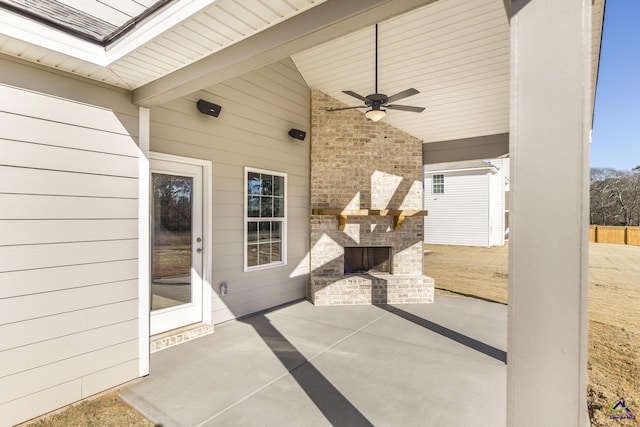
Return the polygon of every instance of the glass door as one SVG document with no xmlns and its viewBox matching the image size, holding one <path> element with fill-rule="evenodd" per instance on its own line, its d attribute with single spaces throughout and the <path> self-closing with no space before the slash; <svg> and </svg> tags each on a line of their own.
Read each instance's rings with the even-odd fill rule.
<svg viewBox="0 0 640 427">
<path fill-rule="evenodd" d="M 198 165 L 151 159 L 151 205 L 150 209 L 151 221 L 151 294 L 150 303 L 151 314 L 150 331 L 152 335 L 202 321 L 203 254 L 202 249 L 202 167 Z"/>
</svg>

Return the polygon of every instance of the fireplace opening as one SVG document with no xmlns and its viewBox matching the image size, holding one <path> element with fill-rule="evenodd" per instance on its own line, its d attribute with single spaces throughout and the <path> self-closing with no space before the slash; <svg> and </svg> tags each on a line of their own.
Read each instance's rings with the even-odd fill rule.
<svg viewBox="0 0 640 427">
<path fill-rule="evenodd" d="M 390 273 L 391 247 L 345 247 L 344 260 L 344 274 L 356 274 L 379 273 Z"/>
</svg>

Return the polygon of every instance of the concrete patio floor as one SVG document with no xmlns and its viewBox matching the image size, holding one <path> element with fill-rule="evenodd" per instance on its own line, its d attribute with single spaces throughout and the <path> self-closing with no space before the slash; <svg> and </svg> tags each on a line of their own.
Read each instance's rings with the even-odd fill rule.
<svg viewBox="0 0 640 427">
<path fill-rule="evenodd" d="M 507 306 L 488 302 L 437 295 L 435 304 L 421 305 L 315 307 L 303 300 L 249 317 L 218 326 L 214 334 L 155 353 L 151 357 L 151 375 L 121 390 L 121 398 L 157 424 L 167 426 L 483 426 L 497 427 L 506 425 L 506 374 Z"/>
</svg>

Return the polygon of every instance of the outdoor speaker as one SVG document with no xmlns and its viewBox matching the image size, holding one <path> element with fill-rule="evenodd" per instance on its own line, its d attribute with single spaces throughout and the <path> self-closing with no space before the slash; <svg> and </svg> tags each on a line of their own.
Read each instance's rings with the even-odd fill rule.
<svg viewBox="0 0 640 427">
<path fill-rule="evenodd" d="M 219 105 L 201 99 L 197 101 L 197 107 L 200 112 L 214 117 L 218 117 L 221 111 L 222 107 Z"/>
<path fill-rule="evenodd" d="M 306 132 L 296 129 L 290 129 L 288 134 L 292 137 L 299 140 L 304 140 L 306 136 Z"/>
</svg>

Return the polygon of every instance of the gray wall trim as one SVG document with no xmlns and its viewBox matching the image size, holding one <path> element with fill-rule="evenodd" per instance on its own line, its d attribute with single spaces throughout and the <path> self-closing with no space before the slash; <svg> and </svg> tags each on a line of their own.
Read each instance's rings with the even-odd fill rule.
<svg viewBox="0 0 640 427">
<path fill-rule="evenodd" d="M 509 133 L 496 134 L 453 140 L 428 143 L 423 144 L 423 164 L 428 164 L 459 161 L 491 159 L 501 157 L 509 154 Z"/>
</svg>

